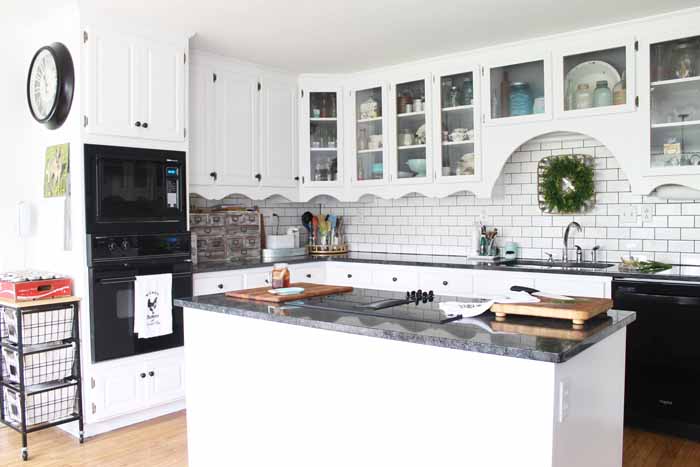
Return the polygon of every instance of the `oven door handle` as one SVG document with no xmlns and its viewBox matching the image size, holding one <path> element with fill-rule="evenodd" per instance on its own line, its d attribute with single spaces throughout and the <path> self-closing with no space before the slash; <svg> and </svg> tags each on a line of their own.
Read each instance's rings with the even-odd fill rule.
<svg viewBox="0 0 700 467">
<path fill-rule="evenodd" d="M 108 285 L 121 284 L 132 283 L 136 281 L 136 276 L 128 276 L 126 277 L 101 279 L 97 280 L 100 285 Z M 192 276 L 192 272 L 184 272 L 182 273 L 173 273 L 172 276 L 174 278 L 183 278 Z"/>
</svg>

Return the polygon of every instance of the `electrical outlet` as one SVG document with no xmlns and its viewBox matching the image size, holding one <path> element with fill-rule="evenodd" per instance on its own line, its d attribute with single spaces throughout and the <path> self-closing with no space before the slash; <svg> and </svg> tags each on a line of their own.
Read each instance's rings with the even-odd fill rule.
<svg viewBox="0 0 700 467">
<path fill-rule="evenodd" d="M 642 221 L 645 223 L 651 222 L 653 221 L 654 211 L 654 206 L 652 205 L 646 205 L 641 207 L 641 213 Z"/>
<path fill-rule="evenodd" d="M 638 211 L 637 206 L 631 205 L 625 207 L 625 208 L 620 216 L 620 224 L 625 225 L 638 225 Z"/>
<path fill-rule="evenodd" d="M 568 417 L 570 409 L 570 382 L 567 380 L 563 380 L 559 382 L 559 411 L 558 417 L 559 423 L 563 423 Z"/>
</svg>

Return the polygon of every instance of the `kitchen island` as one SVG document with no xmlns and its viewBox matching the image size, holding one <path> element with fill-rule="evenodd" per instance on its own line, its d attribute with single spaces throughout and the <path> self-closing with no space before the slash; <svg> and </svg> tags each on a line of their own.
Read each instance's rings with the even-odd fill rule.
<svg viewBox="0 0 700 467">
<path fill-rule="evenodd" d="M 240 465 L 251 466 L 290 465 L 317 466 L 452 466 L 621 466 L 626 326 L 635 320 L 635 313 L 612 310 L 576 330 L 567 321 L 511 317 L 499 323 L 489 311 L 480 317 L 443 324 L 435 321 L 437 302 L 418 305 L 408 316 L 402 316 L 402 306 L 384 315 L 358 314 L 317 307 L 318 303 L 294 302 L 281 306 L 234 300 L 220 294 L 175 301 L 185 309 L 185 344 L 187 379 L 188 443 L 190 466 Z M 355 289 L 353 296 L 372 300 L 402 297 L 395 292 Z"/>
</svg>

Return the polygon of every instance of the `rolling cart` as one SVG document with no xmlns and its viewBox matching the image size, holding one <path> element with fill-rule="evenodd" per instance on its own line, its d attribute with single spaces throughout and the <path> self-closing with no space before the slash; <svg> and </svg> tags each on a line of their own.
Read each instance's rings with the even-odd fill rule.
<svg viewBox="0 0 700 467">
<path fill-rule="evenodd" d="M 74 421 L 78 421 L 80 444 L 84 442 L 82 403 L 79 326 L 79 299 L 74 296 L 53 299 L 23 302 L 0 301 L 0 421 L 22 435 L 21 457 L 25 461 L 29 459 L 27 437 L 30 433 Z"/>
</svg>

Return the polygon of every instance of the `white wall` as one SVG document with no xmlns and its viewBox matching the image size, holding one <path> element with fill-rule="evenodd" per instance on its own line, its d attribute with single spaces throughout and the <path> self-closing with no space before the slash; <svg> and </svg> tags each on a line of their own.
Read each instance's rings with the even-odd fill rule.
<svg viewBox="0 0 700 467">
<path fill-rule="evenodd" d="M 77 84 L 80 79 L 80 25 L 77 7 L 69 3 L 51 10 L 46 17 L 33 19 L 29 25 L 24 25 L 15 18 L 5 18 L 1 34 L 6 37 L 4 43 L 13 45 L 2 50 L 3 71 L 0 75 L 0 129 L 4 152 L 0 157 L 0 215 L 4 222 L 0 223 L 0 242 L 1 248 L 0 271 L 25 267 L 62 272 L 79 279 L 85 274 L 83 211 L 77 195 L 72 204 L 73 251 L 64 251 L 64 198 L 43 198 L 44 155 L 47 147 L 56 144 L 71 143 L 71 183 L 76 194 L 80 194 L 82 163 L 82 151 L 80 143 L 80 96 L 76 93 L 69 118 L 60 129 L 51 131 L 34 121 L 30 114 L 26 101 L 26 75 L 33 55 L 40 47 L 55 42 L 61 42 L 67 46 L 73 57 Z M 30 237 L 23 241 L 16 234 L 16 204 L 21 200 L 29 202 L 33 212 L 33 231 Z M 76 284 L 81 284 L 83 280 L 76 280 Z M 33 6 L 28 2 L 27 9 Z"/>
</svg>

